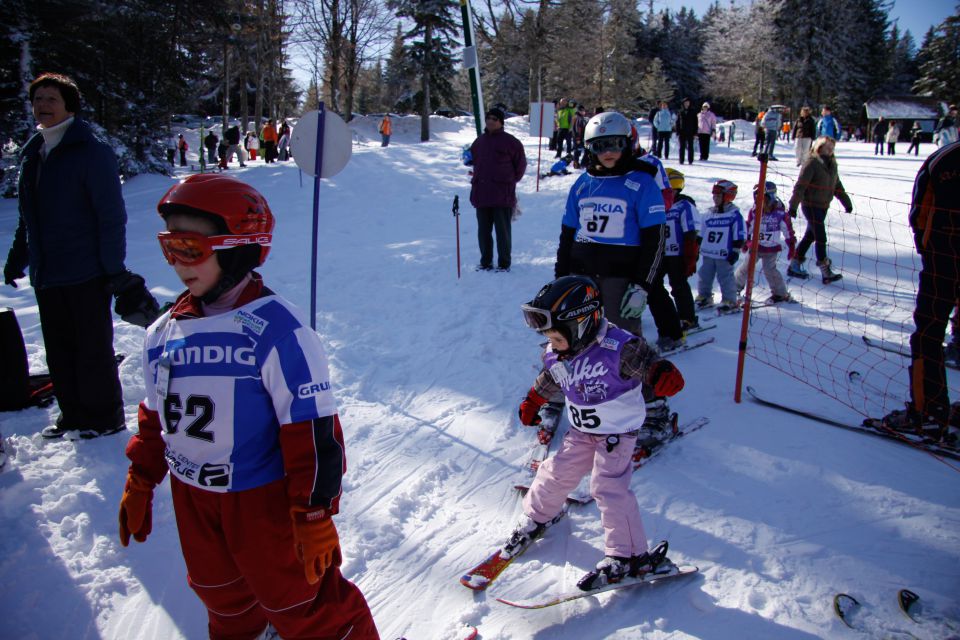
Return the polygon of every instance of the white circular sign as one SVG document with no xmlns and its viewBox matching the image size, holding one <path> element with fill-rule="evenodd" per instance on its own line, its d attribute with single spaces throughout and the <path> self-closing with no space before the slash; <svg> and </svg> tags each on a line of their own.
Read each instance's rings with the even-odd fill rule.
<svg viewBox="0 0 960 640">
<path fill-rule="evenodd" d="M 321 179 L 336 176 L 348 163 L 352 154 L 352 136 L 346 122 L 337 114 L 325 109 L 322 167 Z M 317 131 L 319 122 L 319 111 L 314 110 L 303 114 L 291 134 L 290 149 L 299 168 L 309 175 L 315 176 Z"/>
</svg>

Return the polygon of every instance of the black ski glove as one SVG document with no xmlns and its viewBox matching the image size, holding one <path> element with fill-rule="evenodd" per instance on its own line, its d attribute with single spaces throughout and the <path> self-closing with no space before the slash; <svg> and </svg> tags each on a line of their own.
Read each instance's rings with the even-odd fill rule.
<svg viewBox="0 0 960 640">
<path fill-rule="evenodd" d="M 160 315 L 159 305 L 145 285 L 144 279 L 139 275 L 127 271 L 108 277 L 107 291 L 116 297 L 114 311 L 126 322 L 146 328 Z"/>
<path fill-rule="evenodd" d="M 15 288 L 19 288 L 15 281 L 17 279 L 25 277 L 25 274 L 22 268 L 17 268 L 9 259 L 5 264 L 3 272 L 4 283 Z"/>
</svg>

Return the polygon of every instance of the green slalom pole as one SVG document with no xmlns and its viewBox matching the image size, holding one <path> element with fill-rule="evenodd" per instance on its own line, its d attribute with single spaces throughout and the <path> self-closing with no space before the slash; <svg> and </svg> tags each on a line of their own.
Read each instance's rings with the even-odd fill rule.
<svg viewBox="0 0 960 640">
<path fill-rule="evenodd" d="M 482 135 L 484 124 L 484 111 L 480 78 L 479 60 L 475 42 L 471 7 L 469 0 L 460 0 L 462 15 L 464 38 L 464 58 L 463 62 L 468 71 L 477 136 Z"/>
</svg>

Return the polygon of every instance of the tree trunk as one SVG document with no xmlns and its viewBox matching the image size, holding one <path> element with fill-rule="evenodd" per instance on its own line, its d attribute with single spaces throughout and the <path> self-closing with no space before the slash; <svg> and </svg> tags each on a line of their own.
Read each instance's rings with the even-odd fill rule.
<svg viewBox="0 0 960 640">
<path fill-rule="evenodd" d="M 425 27 L 425 49 L 422 74 L 422 95 L 423 99 L 421 113 L 421 142 L 429 141 L 430 88 L 430 76 L 431 58 L 430 53 L 432 45 L 432 29 L 429 23 Z"/>
</svg>

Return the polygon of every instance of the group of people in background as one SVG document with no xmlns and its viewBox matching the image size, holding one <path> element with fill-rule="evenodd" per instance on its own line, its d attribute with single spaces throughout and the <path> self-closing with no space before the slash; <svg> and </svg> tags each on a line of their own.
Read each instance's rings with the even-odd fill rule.
<svg viewBox="0 0 960 640">
<path fill-rule="evenodd" d="M 245 167 L 247 161 L 255 161 L 262 150 L 264 162 L 268 163 L 290 160 L 290 143 L 291 129 L 288 123 L 284 121 L 278 130 L 273 119 L 268 119 L 258 135 L 252 130 L 242 133 L 238 124 L 224 129 L 222 138 L 216 134 L 214 128 L 210 128 L 201 140 L 203 149 L 197 152 L 202 165 L 226 170 L 235 157 L 241 167 Z M 174 166 L 174 153 L 178 150 L 180 167 L 187 166 L 186 154 L 189 147 L 182 132 L 175 138 L 171 135 L 168 140 L 167 158 L 170 166 Z"/>
</svg>

